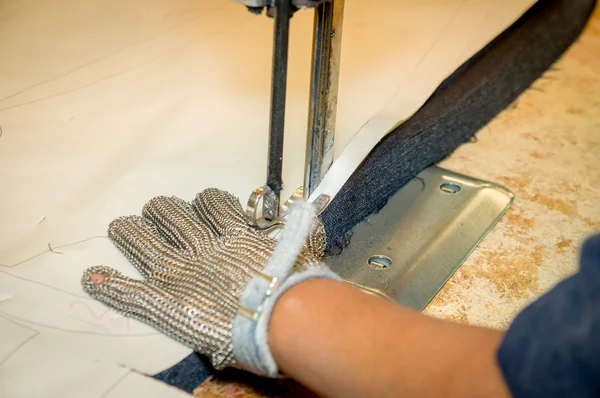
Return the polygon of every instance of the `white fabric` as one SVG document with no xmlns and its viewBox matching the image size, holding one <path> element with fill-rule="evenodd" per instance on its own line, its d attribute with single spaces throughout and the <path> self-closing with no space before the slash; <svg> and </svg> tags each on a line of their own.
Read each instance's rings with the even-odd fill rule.
<svg viewBox="0 0 600 398">
<path fill-rule="evenodd" d="M 190 352 L 139 323 L 121 318 L 86 297 L 79 286 L 80 274 L 89 265 L 106 264 L 132 275 L 133 269 L 105 238 L 107 223 L 121 215 L 136 213 L 150 197 L 162 194 L 190 199 L 203 188 L 215 186 L 246 199 L 251 190 L 264 183 L 266 164 L 272 21 L 248 14 L 242 6 L 226 0 L 13 0 L 0 3 L 0 216 L 0 391 L 11 391 L 7 396 L 101 397 L 119 376 L 118 372 L 102 372 L 105 383 L 79 382 L 100 365 L 125 367 L 151 373 L 165 369 Z M 392 101 L 395 114 L 371 131 L 352 158 L 355 162 L 390 126 L 417 110 L 441 81 L 524 12 L 534 0 L 377 0 L 347 2 L 346 9 L 335 151 L 338 155 L 360 127 Z M 289 194 L 302 183 L 310 60 L 312 12 L 304 11 L 293 16 L 283 177 Z M 32 376 L 40 393 L 32 392 Z"/>
</svg>

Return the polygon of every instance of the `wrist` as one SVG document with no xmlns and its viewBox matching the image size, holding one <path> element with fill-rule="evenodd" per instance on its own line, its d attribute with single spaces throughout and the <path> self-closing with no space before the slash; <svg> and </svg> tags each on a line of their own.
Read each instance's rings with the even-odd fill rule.
<svg viewBox="0 0 600 398">
<path fill-rule="evenodd" d="M 298 354 L 296 348 L 300 339 L 311 339 L 310 331 L 315 329 L 314 326 L 322 315 L 318 310 L 331 304 L 331 298 L 340 289 L 345 290 L 354 288 L 337 279 L 313 278 L 304 281 L 293 286 L 283 293 L 274 306 L 268 328 L 268 341 L 272 356 L 282 372 L 290 376 L 291 365 Z M 302 346 L 311 346 L 311 344 L 305 344 Z M 303 354 L 310 355 L 309 351 Z"/>
<path fill-rule="evenodd" d="M 260 277 L 255 277 L 241 296 L 240 301 L 242 307 L 249 308 L 244 303 L 253 302 L 261 302 L 254 312 L 254 316 L 250 317 L 239 312 L 234 319 L 232 333 L 233 354 L 239 364 L 243 368 L 261 376 L 274 377 L 280 376 L 277 360 L 273 357 L 270 340 L 269 330 L 274 309 L 282 297 L 299 285 L 303 285 L 313 280 L 336 280 L 340 278 L 325 266 L 318 265 L 309 267 L 301 271 L 295 272 L 283 278 L 277 286 L 271 289 L 271 285 L 266 289 L 256 287 L 262 282 Z M 303 310 L 298 308 L 290 313 L 291 318 L 302 315 L 294 311 Z M 283 309 L 289 306 L 283 305 Z"/>
</svg>

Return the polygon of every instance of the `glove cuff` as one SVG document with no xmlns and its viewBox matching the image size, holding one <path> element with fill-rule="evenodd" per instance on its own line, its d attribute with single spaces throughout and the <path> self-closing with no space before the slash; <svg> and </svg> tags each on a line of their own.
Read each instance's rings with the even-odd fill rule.
<svg viewBox="0 0 600 398">
<path fill-rule="evenodd" d="M 313 205 L 303 202 L 296 202 L 291 209 L 281 237 L 269 261 L 264 270 L 251 280 L 241 295 L 239 310 L 234 319 L 232 330 L 232 341 L 234 358 L 245 369 L 264 376 L 278 377 L 278 370 L 268 345 L 268 327 L 272 311 L 278 299 L 291 287 L 305 280 L 313 278 L 324 278 L 339 279 L 336 275 L 326 267 L 313 265 L 297 272 L 292 272 L 296 260 L 311 230 L 316 213 L 316 209 Z"/>
<path fill-rule="evenodd" d="M 264 299 L 257 312 L 250 314 L 238 313 L 234 319 L 232 333 L 232 341 L 234 358 L 242 368 L 261 376 L 272 377 L 281 377 L 276 363 L 271 353 L 268 343 L 268 327 L 273 309 L 279 298 L 290 288 L 308 279 L 316 278 L 341 279 L 327 267 L 319 265 L 292 274 L 288 277 L 270 294 L 266 295 L 264 290 L 251 289 L 250 284 L 244 292 L 241 302 L 244 302 L 243 298 L 251 298 L 243 296 L 256 296 L 252 299 Z"/>
</svg>

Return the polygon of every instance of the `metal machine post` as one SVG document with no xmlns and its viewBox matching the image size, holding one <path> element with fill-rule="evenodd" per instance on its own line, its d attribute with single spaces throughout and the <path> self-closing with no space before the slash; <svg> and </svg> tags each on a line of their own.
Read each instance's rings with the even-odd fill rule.
<svg viewBox="0 0 600 398">
<path fill-rule="evenodd" d="M 311 78 L 308 127 L 305 166 L 305 171 L 303 195 L 306 200 L 319 183 L 333 162 L 333 149 L 335 129 L 342 33 L 344 0 L 333 0 L 318 6 L 315 10 L 314 23 Z"/>
</svg>

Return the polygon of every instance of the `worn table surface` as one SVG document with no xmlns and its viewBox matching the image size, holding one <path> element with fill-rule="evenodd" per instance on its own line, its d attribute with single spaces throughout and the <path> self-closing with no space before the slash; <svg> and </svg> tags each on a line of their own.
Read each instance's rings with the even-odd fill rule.
<svg viewBox="0 0 600 398">
<path fill-rule="evenodd" d="M 586 237 L 600 230 L 600 8 L 597 8 L 583 35 L 556 64 L 511 106 L 479 132 L 475 143 L 464 145 L 440 165 L 454 171 L 503 184 L 515 193 L 515 202 L 510 210 L 445 286 L 424 312 L 430 315 L 460 322 L 505 329 L 519 310 L 577 269 L 579 248 Z M 292 384 L 280 385 L 267 383 L 251 378 L 241 381 L 239 373 L 225 379 L 210 378 L 197 389 L 195 395 L 201 397 L 253 397 L 298 395 L 300 389 Z"/>
</svg>

